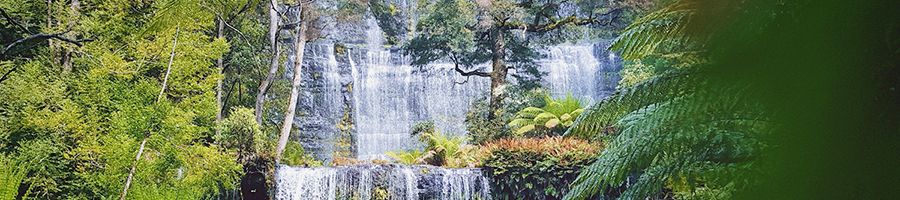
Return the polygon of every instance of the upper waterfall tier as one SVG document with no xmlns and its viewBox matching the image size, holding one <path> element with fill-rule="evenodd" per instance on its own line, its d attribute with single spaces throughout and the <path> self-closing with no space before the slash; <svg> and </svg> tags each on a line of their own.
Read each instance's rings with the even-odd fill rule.
<svg viewBox="0 0 900 200">
<path fill-rule="evenodd" d="M 325 39 L 307 44 L 302 68 L 303 72 L 301 96 L 297 108 L 297 115 L 293 122 L 297 128 L 291 139 L 300 141 L 307 152 L 322 160 L 330 160 L 334 156 L 356 157 L 362 159 L 385 158 L 384 152 L 413 148 L 415 143 L 409 135 L 410 127 L 418 121 L 432 120 L 441 132 L 451 134 L 465 134 L 464 116 L 472 102 L 479 98 L 487 98 L 489 89 L 489 79 L 482 77 L 463 77 L 453 70 L 453 64 L 437 62 L 426 66 L 411 66 L 409 60 L 397 49 L 384 46 L 383 32 L 374 18 L 370 17 L 359 22 L 328 25 L 332 33 Z M 547 74 L 540 83 L 557 97 L 570 94 L 589 103 L 597 101 L 613 92 L 619 79 L 618 72 L 621 68 L 621 60 L 607 49 L 609 41 L 600 40 L 591 42 L 550 46 L 540 50 L 545 57 L 538 60 L 539 70 Z M 293 73 L 293 42 L 290 37 L 284 37 L 282 42 L 288 50 L 283 79 L 290 80 Z M 273 123 L 279 123 L 278 112 L 271 111 Z M 284 94 L 275 93 L 269 98 L 284 98 Z M 514 68 L 507 80 L 514 82 Z M 288 30 L 282 36 L 292 34 Z"/>
</svg>

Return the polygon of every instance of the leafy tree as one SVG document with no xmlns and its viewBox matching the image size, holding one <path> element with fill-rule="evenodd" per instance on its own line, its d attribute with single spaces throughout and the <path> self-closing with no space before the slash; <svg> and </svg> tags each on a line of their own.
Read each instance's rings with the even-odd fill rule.
<svg viewBox="0 0 900 200">
<path fill-rule="evenodd" d="M 4 76 L 0 93 L 3 124 L 0 151 L 34 161 L 23 184 L 33 189 L 27 198 L 60 198 L 95 199 L 120 197 L 126 187 L 122 184 L 130 174 L 137 192 L 149 187 L 177 187 L 198 194 L 207 194 L 222 186 L 233 186 L 239 170 L 233 154 L 213 145 L 216 112 L 215 87 L 221 76 L 212 61 L 221 57 L 230 48 L 227 41 L 212 34 L 217 13 L 208 2 L 184 0 L 119 2 L 111 1 L 59 1 L 37 2 L 2 1 L 0 7 L 4 10 L 2 27 L 15 37 L 4 37 L 3 42 L 8 46 L 23 37 L 42 31 L 49 33 L 65 33 L 50 38 L 50 45 L 41 45 L 44 40 L 33 39 L 16 45 L 3 58 Z M 78 44 L 62 40 L 85 40 Z M 141 156 L 134 156 L 142 148 Z"/>
<path fill-rule="evenodd" d="M 613 1 L 530 1 L 496 0 L 471 1 L 459 0 L 440 0 L 423 6 L 424 13 L 416 26 L 415 36 L 404 46 L 405 51 L 412 59 L 413 65 L 423 65 L 440 60 L 452 61 L 455 65 L 454 70 L 463 76 L 490 77 L 491 81 L 489 106 L 495 111 L 501 107 L 508 71 L 514 68 L 523 72 L 534 72 L 534 61 L 539 55 L 535 49 L 540 43 L 532 43 L 531 40 L 540 40 L 549 43 L 559 42 L 562 35 L 580 27 L 590 26 L 597 27 L 613 25 L 630 4 Z M 490 63 L 489 72 L 478 69 L 477 64 Z M 574 36 L 579 35 L 572 33 L 565 36 Z M 496 115 L 491 111 L 491 118 Z"/>
</svg>

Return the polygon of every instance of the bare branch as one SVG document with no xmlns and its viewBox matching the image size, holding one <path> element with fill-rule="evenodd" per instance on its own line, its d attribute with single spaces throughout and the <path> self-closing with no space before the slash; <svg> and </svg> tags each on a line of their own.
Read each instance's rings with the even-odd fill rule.
<svg viewBox="0 0 900 200">
<path fill-rule="evenodd" d="M 10 23 L 18 27 L 28 33 L 31 33 L 31 31 L 29 30 L 24 26 L 19 23 L 7 14 L 7 13 L 4 9 L 0 8 L 0 15 L 1 15 Z"/>
<path fill-rule="evenodd" d="M 12 69 L 11 69 L 5 73 L 4 73 L 2 77 L 0 77 L 0 83 L 1 83 L 7 79 L 10 74 L 16 70 L 17 70 L 17 69 L 19 65 L 13 65 Z"/>
<path fill-rule="evenodd" d="M 94 39 L 86 38 L 88 39 L 78 39 L 78 40 L 67 38 L 62 35 L 70 31 L 63 32 L 50 34 L 42 33 L 34 34 L 28 37 L 20 39 L 6 46 L 2 52 L 0 52 L 0 55 L 6 55 L 9 50 L 18 45 L 27 41 L 34 40 L 39 40 L 37 39 L 45 40 L 54 39 L 73 44 L 80 47 L 83 42 L 87 42 L 94 41 Z"/>
<path fill-rule="evenodd" d="M 460 75 L 468 77 L 469 76 L 489 77 L 490 77 L 490 73 L 478 71 L 477 69 L 467 72 L 462 70 L 459 65 L 458 59 L 454 56 L 451 54 L 450 58 L 454 63 L 454 70 L 460 74 Z"/>
</svg>

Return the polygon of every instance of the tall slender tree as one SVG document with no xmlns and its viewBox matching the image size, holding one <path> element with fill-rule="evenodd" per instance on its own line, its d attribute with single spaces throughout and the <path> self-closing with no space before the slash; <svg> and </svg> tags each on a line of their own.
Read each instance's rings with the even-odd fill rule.
<svg viewBox="0 0 900 200">
<path fill-rule="evenodd" d="M 262 124 L 266 94 L 274 79 L 280 65 L 279 62 L 281 57 L 280 54 L 281 52 L 277 40 L 281 22 L 277 6 L 280 5 L 277 0 L 270 0 L 268 8 L 269 23 L 268 28 L 268 37 L 271 53 L 271 59 L 269 65 L 269 69 L 265 79 L 261 81 L 257 92 L 255 104 L 255 116 L 258 124 Z"/>
<path fill-rule="evenodd" d="M 319 20 L 314 6 L 314 1 L 306 2 L 300 1 L 299 10 L 299 21 L 291 24 L 295 26 L 295 47 L 294 51 L 295 55 L 293 63 L 293 70 L 292 85 L 287 108 L 284 113 L 283 123 L 281 128 L 275 158 L 277 163 L 279 161 L 285 149 L 289 139 L 296 110 L 296 105 L 299 98 L 299 92 L 302 79 L 302 64 L 306 44 L 310 39 L 310 21 Z"/>
</svg>

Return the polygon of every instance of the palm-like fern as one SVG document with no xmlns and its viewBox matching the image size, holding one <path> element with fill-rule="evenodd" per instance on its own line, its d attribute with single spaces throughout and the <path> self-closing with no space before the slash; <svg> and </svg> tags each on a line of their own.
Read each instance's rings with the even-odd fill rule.
<svg viewBox="0 0 900 200">
<path fill-rule="evenodd" d="M 747 96 L 737 88 L 724 88 L 710 89 L 711 86 L 698 86 L 697 91 L 637 109 L 622 117 L 615 123 L 618 133 L 595 163 L 585 169 L 574 183 L 572 192 L 567 195 L 567 199 L 586 199 L 610 188 L 621 186 L 633 173 L 638 175 L 620 196 L 625 199 L 637 199 L 646 198 L 658 193 L 669 183 L 684 180 L 693 183 L 702 183 L 708 188 L 733 188 L 735 182 L 747 182 L 738 176 L 747 173 L 753 157 L 762 145 L 757 139 L 765 132 L 767 125 L 764 114 L 757 105 L 747 101 Z M 687 187 L 692 190 L 698 187 Z M 723 172 L 715 174 L 711 172 Z"/>
<path fill-rule="evenodd" d="M 624 116 L 638 109 L 690 93 L 692 89 L 687 87 L 694 77 L 689 75 L 694 70 L 673 70 L 642 82 L 630 88 L 624 88 L 618 91 L 613 95 L 590 107 L 576 120 L 572 127 L 568 129 L 565 135 L 591 139 L 597 139 L 600 137 L 608 135 L 616 131 L 613 125 Z"/>
<path fill-rule="evenodd" d="M 659 10 L 638 19 L 628 26 L 613 42 L 611 49 L 619 50 L 623 58 L 629 60 L 639 59 L 650 54 L 656 53 L 660 47 L 681 47 L 693 44 L 694 38 L 692 35 L 687 33 L 688 24 L 695 11 L 693 2 L 689 0 L 682 0 L 671 4 Z"/>
<path fill-rule="evenodd" d="M 547 131 L 560 130 L 565 130 L 573 125 L 575 120 L 579 117 L 584 110 L 581 108 L 581 104 L 579 100 L 568 94 L 565 98 L 559 99 L 553 99 L 548 96 L 545 96 L 546 105 L 542 108 L 532 107 L 525 108 L 517 113 L 514 119 L 509 122 L 508 126 L 516 129 L 515 134 L 520 135 L 539 130 Z"/>
<path fill-rule="evenodd" d="M 681 198 L 697 198 L 690 195 L 700 191 L 706 194 L 705 198 L 727 198 L 730 193 L 747 185 L 755 156 L 764 145 L 759 138 L 769 130 L 765 109 L 750 100 L 753 95 L 743 89 L 745 84 L 734 82 L 712 81 L 701 65 L 696 67 L 674 68 L 631 87 L 622 89 L 612 96 L 588 109 L 565 134 L 571 136 L 608 140 L 608 146 L 591 166 L 585 168 L 573 184 L 571 192 L 564 199 L 588 199 L 608 192 L 614 188 L 625 187 L 618 197 L 625 199 L 638 199 L 651 198 L 668 188 L 677 194 L 689 194 Z M 687 34 L 687 25 L 694 11 L 691 1 L 682 0 L 641 18 L 628 27 L 615 41 L 611 48 L 620 51 L 625 60 L 635 60 L 659 52 L 660 47 L 676 48 L 696 47 L 699 43 L 696 35 Z"/>
</svg>

